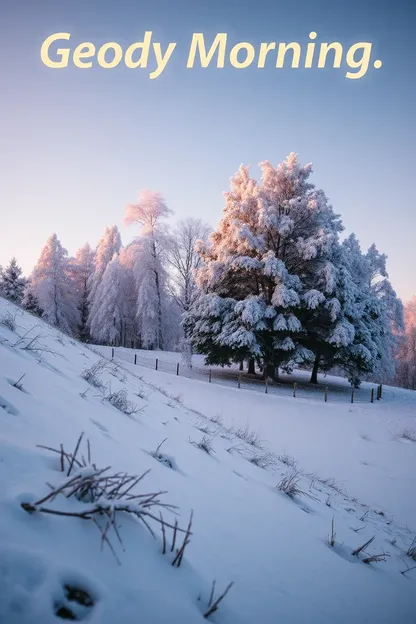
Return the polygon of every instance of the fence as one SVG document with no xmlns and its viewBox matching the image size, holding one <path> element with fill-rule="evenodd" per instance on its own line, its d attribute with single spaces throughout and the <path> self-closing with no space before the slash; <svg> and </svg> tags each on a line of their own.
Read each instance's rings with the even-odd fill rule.
<svg viewBox="0 0 416 624">
<path fill-rule="evenodd" d="M 248 389 L 269 394 L 284 396 L 291 396 L 296 399 L 312 399 L 327 402 L 374 403 L 382 399 L 383 389 L 382 384 L 364 388 L 356 389 L 341 385 L 325 384 L 312 385 L 302 381 L 292 381 L 290 376 L 285 376 L 285 380 L 276 381 L 269 379 L 264 380 L 259 376 L 250 376 L 235 369 L 231 368 L 193 366 L 189 367 L 180 362 L 156 357 L 155 352 L 149 351 L 149 355 L 145 356 L 132 350 L 114 348 L 110 347 L 99 347 L 101 352 L 112 359 L 116 358 L 130 364 L 141 366 L 157 371 L 179 376 L 242 389 Z"/>
</svg>

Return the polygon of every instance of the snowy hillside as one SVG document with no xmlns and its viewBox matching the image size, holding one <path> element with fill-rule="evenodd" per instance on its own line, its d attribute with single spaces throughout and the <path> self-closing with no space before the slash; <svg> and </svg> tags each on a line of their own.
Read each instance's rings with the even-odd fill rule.
<svg viewBox="0 0 416 624">
<path fill-rule="evenodd" d="M 0 624 L 57 623 L 63 618 L 99 624 L 145 624 L 215 622 L 219 624 L 334 623 L 415 623 L 416 612 L 416 528 L 416 394 L 386 387 L 382 402 L 375 404 L 324 403 L 313 398 L 300 400 L 175 376 L 118 360 L 102 360 L 102 356 L 0 298 Z M 214 603 L 232 585 L 216 610 Z M 291 476 L 294 492 L 287 488 Z M 192 510 L 190 534 L 186 532 Z M 376 554 L 381 561 L 368 561 Z"/>
</svg>

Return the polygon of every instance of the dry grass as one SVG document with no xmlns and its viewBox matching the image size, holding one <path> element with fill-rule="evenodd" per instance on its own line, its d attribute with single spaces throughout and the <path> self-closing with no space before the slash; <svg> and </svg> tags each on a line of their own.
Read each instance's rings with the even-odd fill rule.
<svg viewBox="0 0 416 624">
<path fill-rule="evenodd" d="M 90 443 L 86 440 L 85 455 L 81 453 L 81 445 L 84 438 L 81 434 L 72 453 L 66 452 L 62 444 L 56 449 L 39 445 L 40 447 L 58 455 L 61 472 L 66 473 L 66 479 L 57 487 L 49 485 L 50 491 L 35 502 L 22 502 L 21 507 L 29 513 L 42 513 L 60 516 L 78 518 L 92 521 L 101 534 L 101 546 L 107 544 L 118 562 L 120 563 L 109 537 L 111 530 L 122 546 L 118 518 L 119 514 L 131 514 L 148 529 L 152 536 L 156 537 L 150 523 L 155 522 L 166 528 L 170 528 L 190 536 L 190 529 L 186 531 L 166 522 L 161 515 L 157 516 L 154 512 L 154 508 L 174 510 L 174 506 L 162 502 L 160 497 L 167 492 L 137 493 L 136 488 L 149 471 L 138 476 L 120 472 L 113 473 L 110 466 L 99 468 L 92 462 Z M 75 500 L 82 504 L 82 510 L 69 511 L 59 510 L 55 502 L 62 497 Z"/>
<path fill-rule="evenodd" d="M 331 527 L 331 532 L 329 536 L 328 537 L 328 544 L 332 547 L 336 546 L 335 545 L 335 541 L 336 533 L 334 527 L 334 518 L 332 518 Z"/>
<path fill-rule="evenodd" d="M 208 609 L 203 616 L 206 620 L 211 615 L 218 610 L 218 607 L 220 603 L 225 597 L 231 588 L 234 584 L 234 582 L 229 583 L 229 584 L 226 588 L 222 594 L 220 594 L 216 600 L 214 600 L 215 590 L 215 581 L 214 579 L 212 586 L 210 597 L 208 604 Z"/>
<path fill-rule="evenodd" d="M 278 460 L 282 463 L 291 468 L 295 469 L 296 467 L 296 460 L 291 456 L 285 453 L 278 455 Z"/>
<path fill-rule="evenodd" d="M 191 444 L 202 450 L 209 455 L 210 455 L 215 452 L 213 448 L 212 443 L 214 436 L 210 435 L 204 434 L 200 441 L 199 442 L 195 442 L 190 440 Z"/>
<path fill-rule="evenodd" d="M 145 406 L 144 406 L 139 409 L 137 405 L 128 400 L 128 395 L 127 390 L 124 388 L 114 392 L 110 391 L 104 398 L 104 400 L 108 401 L 111 405 L 126 415 L 131 416 L 143 410 Z"/>
<path fill-rule="evenodd" d="M 297 496 L 308 496 L 308 494 L 299 487 L 301 473 L 295 469 L 292 473 L 286 473 L 278 484 L 277 487 L 280 491 L 284 492 L 288 497 L 293 498 Z"/>
<path fill-rule="evenodd" d="M 271 468 L 276 466 L 278 462 L 276 454 L 270 451 L 258 452 L 254 451 L 252 455 L 249 459 L 250 463 L 263 469 Z"/>
<path fill-rule="evenodd" d="M 406 554 L 414 560 L 416 561 L 416 537 L 415 537 L 412 542 L 407 551 Z"/>
<path fill-rule="evenodd" d="M 248 423 L 244 428 L 241 427 L 235 430 L 234 431 L 235 436 L 242 440 L 251 446 L 253 446 L 259 449 L 263 448 L 261 439 L 260 438 L 259 433 L 249 429 Z"/>
<path fill-rule="evenodd" d="M 91 367 L 86 369 L 81 373 L 81 377 L 88 383 L 92 386 L 98 388 L 102 388 L 103 384 L 99 378 L 99 376 L 108 366 L 108 362 L 104 359 L 100 359 L 98 362 L 94 363 Z"/>
<path fill-rule="evenodd" d="M 13 332 L 15 332 L 16 328 L 17 324 L 16 326 L 15 316 L 13 316 L 8 310 L 3 316 L 0 320 L 0 324 L 8 329 Z"/>
</svg>

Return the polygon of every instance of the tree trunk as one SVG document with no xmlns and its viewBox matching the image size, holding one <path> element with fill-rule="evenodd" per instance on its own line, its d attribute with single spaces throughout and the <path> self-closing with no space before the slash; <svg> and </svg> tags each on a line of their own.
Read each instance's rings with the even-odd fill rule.
<svg viewBox="0 0 416 624">
<path fill-rule="evenodd" d="M 240 363 L 239 368 L 240 371 L 243 371 L 244 369 L 244 362 L 243 359 Z"/>
<path fill-rule="evenodd" d="M 255 373 L 255 360 L 252 358 L 251 357 L 248 361 L 248 374 L 250 374 L 254 375 Z"/>
<path fill-rule="evenodd" d="M 265 361 L 264 360 L 263 377 L 265 379 L 270 378 L 275 379 L 275 369 L 274 365 L 271 364 Z"/>
<path fill-rule="evenodd" d="M 310 383 L 317 384 L 318 382 L 318 372 L 320 360 L 320 355 L 318 354 L 315 359 L 310 380 Z"/>
</svg>

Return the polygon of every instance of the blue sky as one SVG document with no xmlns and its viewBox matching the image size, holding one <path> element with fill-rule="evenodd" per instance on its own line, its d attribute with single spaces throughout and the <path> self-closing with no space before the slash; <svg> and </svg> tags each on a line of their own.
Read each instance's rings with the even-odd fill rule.
<svg viewBox="0 0 416 624">
<path fill-rule="evenodd" d="M 1 226 L 0 265 L 14 254 L 29 273 L 47 237 L 55 231 L 71 254 L 87 240 L 94 246 L 106 225 L 118 224 L 125 243 L 134 235 L 134 228 L 123 227 L 124 204 L 134 201 L 140 188 L 152 188 L 163 193 L 176 218 L 198 215 L 215 227 L 222 213 L 224 192 L 240 163 L 252 164 L 255 177 L 261 160 L 277 163 L 294 150 L 303 162 L 314 163 L 313 182 L 324 189 L 336 211 L 342 215 L 347 232 L 355 231 L 364 248 L 374 242 L 389 256 L 388 267 L 394 287 L 405 300 L 416 294 L 415 202 L 413 193 L 416 95 L 412 28 L 416 17 L 416 3 L 412 0 L 313 0 L 264 0 L 260 3 L 232 0 L 69 0 L 65 2 L 42 0 L 6 0 L 1 4 L 0 37 L 0 194 Z M 261 70 L 253 66 L 244 70 L 208 68 L 185 69 L 192 33 L 203 32 L 209 42 L 217 32 L 227 32 L 231 44 L 246 40 L 258 47 L 261 42 L 297 41 L 305 46 L 311 31 L 319 33 L 316 41 L 340 41 L 346 48 L 358 41 L 373 42 L 372 60 L 382 59 L 382 69 L 371 68 L 360 80 L 347 80 L 343 69 L 275 69 L 272 62 Z M 146 30 L 153 30 L 153 38 L 164 46 L 174 41 L 178 45 L 163 75 L 151 81 L 146 70 L 125 68 L 80 70 L 72 66 L 61 70 L 48 69 L 40 61 L 40 48 L 44 39 L 54 32 L 71 32 L 70 47 L 87 40 L 99 45 L 116 40 L 123 48 L 142 39 Z"/>
</svg>

